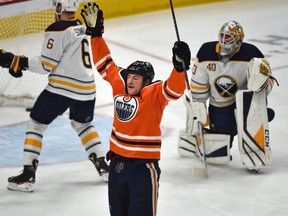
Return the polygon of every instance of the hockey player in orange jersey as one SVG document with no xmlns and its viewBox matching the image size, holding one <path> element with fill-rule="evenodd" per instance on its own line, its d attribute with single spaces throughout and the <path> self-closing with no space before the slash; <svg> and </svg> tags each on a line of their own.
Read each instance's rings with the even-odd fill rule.
<svg viewBox="0 0 288 216">
<path fill-rule="evenodd" d="M 126 69 L 117 67 L 113 60 L 109 49 L 104 39 L 101 37 L 102 33 L 97 31 L 98 25 L 102 25 L 103 15 L 96 4 L 88 4 L 85 10 L 82 11 L 82 15 L 88 27 L 87 32 L 93 36 L 91 40 L 94 63 L 102 78 L 109 82 L 113 90 L 114 104 L 114 120 L 110 140 L 110 151 L 107 156 L 111 161 L 109 172 L 109 200 L 110 214 L 113 216 L 156 216 L 160 171 L 159 164 L 161 149 L 161 134 L 160 125 L 163 112 L 169 101 L 179 99 L 182 95 L 186 87 L 182 61 L 184 61 L 186 69 L 189 69 L 191 56 L 189 46 L 184 42 L 175 42 L 173 49 L 173 61 L 174 67 L 169 78 L 165 81 L 157 81 L 153 82 L 154 74 L 154 70 L 152 66 L 149 62 L 141 61 L 135 61 Z"/>
</svg>

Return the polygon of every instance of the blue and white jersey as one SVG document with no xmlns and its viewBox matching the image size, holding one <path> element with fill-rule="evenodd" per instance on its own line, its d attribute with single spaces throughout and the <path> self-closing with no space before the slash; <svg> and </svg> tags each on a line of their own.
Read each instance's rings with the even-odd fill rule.
<svg viewBox="0 0 288 216">
<path fill-rule="evenodd" d="M 86 28 L 77 21 L 75 20 L 70 20 L 68 21 L 58 21 L 52 24 L 46 29 L 40 58 L 43 69 L 49 74 L 49 81 L 46 90 L 61 95 L 78 100 L 85 101 L 94 99 L 96 94 L 95 73 L 95 67 L 92 63 L 92 54 L 90 42 L 90 36 L 86 35 L 85 32 Z"/>
<path fill-rule="evenodd" d="M 219 43 L 216 41 L 204 43 L 199 50 L 193 66 L 190 85 L 192 93 L 193 101 L 205 102 L 209 99 L 209 103 L 218 107 L 225 107 L 229 106 L 235 102 L 235 95 L 237 91 L 247 89 L 247 78 L 246 69 L 250 61 L 253 57 L 264 58 L 264 56 L 258 48 L 252 44 L 244 43 L 242 44 L 240 49 L 236 53 L 230 60 L 229 62 L 225 64 L 219 60 Z M 270 80 L 269 86 L 266 91 L 270 92 L 273 85 L 273 80 Z"/>
</svg>

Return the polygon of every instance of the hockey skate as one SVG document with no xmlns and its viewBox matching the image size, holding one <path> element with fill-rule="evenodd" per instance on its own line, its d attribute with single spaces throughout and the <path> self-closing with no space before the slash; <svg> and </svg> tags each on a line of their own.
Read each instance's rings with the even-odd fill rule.
<svg viewBox="0 0 288 216">
<path fill-rule="evenodd" d="M 94 165 L 100 176 L 104 178 L 102 179 L 107 182 L 108 182 L 109 172 L 109 167 L 105 161 L 104 157 L 97 158 L 96 154 L 94 153 L 93 153 L 89 155 L 89 159 Z"/>
<path fill-rule="evenodd" d="M 27 192 L 33 192 L 33 185 L 35 182 L 35 175 L 38 164 L 38 162 L 39 161 L 35 160 L 33 161 L 33 165 L 25 165 L 24 168 L 23 172 L 20 175 L 11 177 L 8 178 L 8 185 L 7 187 L 9 190 Z"/>
</svg>

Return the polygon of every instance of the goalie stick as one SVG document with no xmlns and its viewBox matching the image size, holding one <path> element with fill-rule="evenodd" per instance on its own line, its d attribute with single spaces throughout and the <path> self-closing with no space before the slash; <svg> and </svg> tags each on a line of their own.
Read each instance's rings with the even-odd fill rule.
<svg viewBox="0 0 288 216">
<path fill-rule="evenodd" d="M 193 124 L 196 122 L 197 122 L 198 132 L 197 136 L 197 140 L 196 151 L 202 154 L 203 162 L 204 167 L 198 168 L 199 167 L 194 167 L 193 172 L 194 175 L 205 178 L 208 178 L 208 168 L 206 158 L 205 147 L 203 135 L 203 127 L 201 122 L 194 118 L 197 118 L 194 116 L 193 118 L 196 120 L 192 121 Z M 184 71 L 185 76 L 186 86 L 188 92 L 188 96 L 191 104 L 193 108 L 193 104 L 192 93 L 190 87 L 188 76 L 186 69 L 184 60 L 182 60 L 182 63 Z M 175 31 L 176 33 L 177 41 L 180 41 L 180 38 L 177 23 L 172 0 L 168 0 L 170 1 L 170 6 L 173 20 L 174 24 Z M 194 126 L 194 125 L 192 125 L 192 129 Z"/>
</svg>

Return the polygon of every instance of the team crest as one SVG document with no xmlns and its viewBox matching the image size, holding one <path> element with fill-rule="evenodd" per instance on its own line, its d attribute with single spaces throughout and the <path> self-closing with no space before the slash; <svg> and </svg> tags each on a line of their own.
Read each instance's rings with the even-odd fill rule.
<svg viewBox="0 0 288 216">
<path fill-rule="evenodd" d="M 133 97 L 127 96 L 121 95 L 123 96 L 118 96 L 114 98 L 114 102 L 115 110 L 117 117 L 120 121 L 129 121 L 134 118 L 138 109 L 138 104 L 139 104 L 137 99 Z"/>
<path fill-rule="evenodd" d="M 227 98 L 231 97 L 235 95 L 238 89 L 238 86 L 236 82 L 232 77 L 228 76 L 221 76 L 216 79 L 215 84 L 214 84 L 217 91 L 221 97 Z"/>
</svg>

